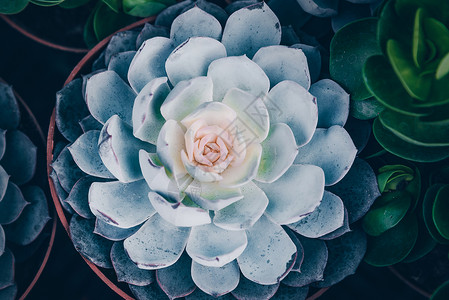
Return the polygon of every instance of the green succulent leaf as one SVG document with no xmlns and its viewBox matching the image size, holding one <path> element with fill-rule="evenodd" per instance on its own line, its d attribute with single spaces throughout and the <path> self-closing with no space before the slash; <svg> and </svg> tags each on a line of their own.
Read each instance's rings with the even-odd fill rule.
<svg viewBox="0 0 449 300">
<path fill-rule="evenodd" d="M 424 35 L 424 31 L 422 26 L 422 22 L 424 15 L 424 8 L 419 8 L 416 12 L 414 25 L 413 40 L 413 45 L 412 49 L 414 64 L 415 62 L 416 67 L 421 67 L 426 58 L 426 44 Z"/>
<path fill-rule="evenodd" d="M 400 16 L 406 19 L 414 18 L 413 17 L 417 9 L 421 7 L 425 9 L 429 14 L 444 22 L 449 21 L 449 3 L 445 1 L 435 0 L 429 0 L 425 1 L 419 0 L 397 0 L 395 1 L 389 1 L 394 3 L 394 7 L 398 14 Z"/>
<path fill-rule="evenodd" d="M 16 14 L 23 10 L 28 4 L 29 0 L 18 0 L 14 1 L 8 0 L 0 0 L 0 13 L 3 14 Z"/>
<path fill-rule="evenodd" d="M 102 0 L 102 2 L 106 4 L 109 8 L 113 10 L 114 12 L 119 13 L 122 6 L 122 2 L 121 0 Z M 127 0 L 122 1 L 124 2 Z"/>
<path fill-rule="evenodd" d="M 96 36 L 93 25 L 94 17 L 96 13 L 100 7 L 102 3 L 103 2 L 97 2 L 97 4 L 92 10 L 84 26 L 83 33 L 83 37 L 84 41 L 89 48 L 93 48 L 99 41 Z"/>
<path fill-rule="evenodd" d="M 388 201 L 385 205 L 379 207 L 375 202 L 375 208 L 371 210 L 367 213 L 363 219 L 363 228 L 368 235 L 374 236 L 378 236 L 391 228 L 395 226 L 403 219 L 407 212 L 412 202 L 412 196 L 408 193 L 394 192 L 401 194 L 396 199 Z"/>
<path fill-rule="evenodd" d="M 373 124 L 373 133 L 376 139 L 382 147 L 391 153 L 402 158 L 413 161 L 420 162 L 434 162 L 442 160 L 449 157 L 449 147 L 425 147 L 409 143 L 401 139 L 388 129 L 383 126 L 379 119 L 376 119 Z"/>
<path fill-rule="evenodd" d="M 400 113 L 413 116 L 422 116 L 428 114 L 425 109 L 413 107 L 414 100 L 407 92 L 405 88 L 403 88 L 401 83 L 390 64 L 384 56 L 380 55 L 376 55 L 370 57 L 367 59 L 363 69 L 363 75 L 365 83 L 368 89 L 383 106 Z"/>
<path fill-rule="evenodd" d="M 445 238 L 449 240 L 449 185 L 446 185 L 440 188 L 436 196 L 432 211 L 432 215 L 435 226 L 440 234 Z"/>
<path fill-rule="evenodd" d="M 422 219 L 420 218 L 418 222 L 418 237 L 414 247 L 407 257 L 402 261 L 406 263 L 413 262 L 421 258 L 426 255 L 435 248 L 437 244 L 435 240 L 430 236 L 429 232 Z"/>
<path fill-rule="evenodd" d="M 418 224 L 417 217 L 411 213 L 405 217 L 395 226 L 376 237 L 368 237 L 368 248 L 364 260 L 369 264 L 375 266 L 388 266 L 400 262 L 410 253 L 416 242 L 418 234 Z"/>
<path fill-rule="evenodd" d="M 146 17 L 151 16 L 157 14 L 168 6 L 176 3 L 176 1 L 172 0 L 132 0 L 123 0 L 123 8 L 124 12 L 130 15 L 140 17 Z"/>
<path fill-rule="evenodd" d="M 383 126 L 390 130 L 397 136 L 409 143 L 425 147 L 434 147 L 449 146 L 449 120 L 447 120 L 436 122 L 422 122 L 419 118 L 405 115 L 389 110 L 385 110 L 380 114 L 379 119 Z"/>
<path fill-rule="evenodd" d="M 449 51 L 443 58 L 440 62 L 436 71 L 436 79 L 439 80 L 449 74 Z"/>
<path fill-rule="evenodd" d="M 439 286 L 433 294 L 430 300 L 443 300 L 448 298 L 449 296 L 449 281 L 446 281 L 446 282 Z"/>
<path fill-rule="evenodd" d="M 57 5 L 63 2 L 65 0 L 30 0 L 29 2 L 34 4 L 37 5 L 46 7 L 51 6 Z"/>
<path fill-rule="evenodd" d="M 397 4 L 397 1 L 385 1 L 386 3 L 381 11 L 380 18 L 379 17 L 377 36 L 379 43 L 383 53 L 386 54 L 386 45 L 388 40 L 393 39 L 397 40 L 405 44 L 410 44 L 413 33 L 413 21 L 416 13 L 416 9 L 410 13 L 410 17 L 408 19 L 400 18 L 395 8 L 395 4 Z M 398 30 L 390 30 L 393 28 Z"/>
<path fill-rule="evenodd" d="M 442 56 L 449 52 L 449 30 L 443 23 L 438 20 L 434 18 L 425 18 L 423 21 L 423 26 L 426 37 L 435 44 L 437 50 L 438 56 Z"/>
<path fill-rule="evenodd" d="M 61 7 L 67 9 L 71 9 L 79 7 L 84 5 L 91 1 L 92 0 L 64 0 L 63 2 L 58 5 Z"/>
<path fill-rule="evenodd" d="M 432 78 L 431 74 L 422 74 L 420 69 L 416 67 L 407 51 L 401 43 L 393 39 L 387 40 L 387 55 L 392 66 L 403 86 L 410 95 L 411 96 L 420 100 L 426 100 L 429 96 L 432 84 Z"/>
<path fill-rule="evenodd" d="M 331 42 L 330 63 L 329 70 L 332 78 L 344 87 L 350 93 L 353 100 L 362 100 L 367 99 L 372 95 L 366 87 L 362 77 L 362 69 L 365 62 L 368 57 L 381 53 L 376 37 L 377 27 L 377 19 L 373 18 L 367 18 L 350 23 L 339 30 L 335 35 Z"/>
<path fill-rule="evenodd" d="M 430 234 L 435 241 L 442 244 L 449 244 L 449 240 L 445 238 L 441 235 L 434 222 L 433 213 L 433 209 L 437 196 L 440 191 L 446 185 L 440 184 L 435 184 L 428 188 L 424 197 L 422 210 L 425 224 Z"/>
<path fill-rule="evenodd" d="M 95 35 L 97 40 L 101 40 L 113 33 L 119 29 L 135 21 L 134 17 L 127 15 L 123 13 L 117 13 L 113 10 L 106 4 L 102 3 L 95 12 L 93 19 L 93 27 Z"/>
</svg>

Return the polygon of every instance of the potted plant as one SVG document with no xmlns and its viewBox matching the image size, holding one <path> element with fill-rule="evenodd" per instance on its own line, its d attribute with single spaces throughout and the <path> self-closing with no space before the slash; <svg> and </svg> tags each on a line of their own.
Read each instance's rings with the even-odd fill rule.
<svg viewBox="0 0 449 300">
<path fill-rule="evenodd" d="M 321 61 L 319 51 L 311 51 L 304 45 L 281 45 L 282 28 L 276 15 L 263 1 L 249 5 L 242 1 L 231 4 L 225 10 L 206 2 L 203 8 L 196 7 L 183 11 L 184 2 L 170 7 L 158 16 L 155 23 L 168 25 L 170 29 L 148 24 L 136 31 L 129 27 L 97 45 L 77 66 L 58 95 L 47 142 L 48 175 L 54 201 L 60 218 L 76 248 L 100 277 L 123 297 L 130 298 L 130 289 L 137 298 L 218 296 L 227 294 L 239 298 L 255 295 L 260 298 L 285 297 L 305 298 L 310 288 L 327 288 L 353 273 L 365 253 L 366 238 L 358 223 L 379 193 L 373 170 L 366 162 L 355 157 L 358 150 L 344 126 L 349 113 L 349 96 L 337 83 L 327 79 L 312 78 L 309 71 L 318 69 L 306 61 Z M 103 273 L 106 268 L 113 268 L 121 285 Z"/>
<path fill-rule="evenodd" d="M 40 276 L 47 262 L 53 245 L 56 228 L 56 217 L 49 223 L 50 215 L 45 193 L 39 186 L 43 184 L 35 174 L 35 170 L 43 172 L 42 165 L 37 162 L 37 157 L 43 157 L 44 136 L 33 115 L 25 103 L 13 90 L 10 86 L 0 79 L 0 197 L 0 286 L 0 298 L 5 299 L 14 299 L 16 295 L 22 298 L 26 297 L 33 287 Z M 25 134 L 30 134 L 30 138 Z M 40 147 L 35 147 L 35 143 Z"/>
</svg>

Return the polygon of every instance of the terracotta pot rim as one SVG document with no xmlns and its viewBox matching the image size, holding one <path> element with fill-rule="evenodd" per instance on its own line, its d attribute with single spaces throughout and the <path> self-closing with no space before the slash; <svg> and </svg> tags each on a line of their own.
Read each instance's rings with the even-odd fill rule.
<svg viewBox="0 0 449 300">
<path fill-rule="evenodd" d="M 57 226 L 56 210 L 53 207 L 51 210 L 52 223 L 51 232 L 47 247 L 41 263 L 38 269 L 33 278 L 23 293 L 18 299 L 21 300 L 25 299 L 31 291 L 36 283 L 40 277 L 47 263 L 51 253 L 54 244 Z M 13 89 L 13 93 L 17 100 L 21 111 L 25 111 L 27 116 L 30 120 L 34 127 L 37 131 L 39 138 L 40 148 L 45 149 L 45 136 L 37 120 L 31 110 L 21 96 Z M 6 81 L 1 78 L 0 79 L 1 82 L 8 84 Z M 47 199 L 47 206 L 50 202 L 48 201 L 51 199 Z"/>
<path fill-rule="evenodd" d="M 396 269 L 395 266 L 388 266 L 389 271 L 394 275 L 401 281 L 409 287 L 424 297 L 428 299 L 432 298 L 431 297 L 431 293 L 421 288 L 416 284 L 412 282 L 409 280 Z"/>
<path fill-rule="evenodd" d="M 47 173 L 51 194 L 56 210 L 58 216 L 65 230 L 70 238 L 70 231 L 69 224 L 65 215 L 64 209 L 60 203 L 53 181 L 50 176 L 52 169 L 51 165 L 53 158 L 54 136 L 56 130 L 55 118 L 56 113 L 54 107 L 50 120 L 47 138 Z M 64 87 L 66 85 L 78 76 L 83 67 L 93 59 L 104 48 L 115 33 L 132 29 L 143 25 L 149 22 L 154 22 L 156 16 L 152 16 L 138 21 L 127 26 L 117 31 L 101 41 L 84 56 L 74 68 L 68 77 L 64 84 Z M 134 300 L 134 298 L 130 296 L 113 282 L 94 264 L 81 254 L 80 255 L 97 276 L 111 289 L 124 299 L 130 300 Z M 320 289 L 306 299 L 308 300 L 315 300 L 327 291 L 330 287 Z M 225 0 L 226 2 L 231 3 L 231 0 Z"/>
<path fill-rule="evenodd" d="M 40 44 L 57 50 L 74 53 L 81 54 L 87 53 L 89 50 L 86 48 L 71 47 L 51 42 L 32 33 L 27 30 L 14 21 L 8 16 L 6 15 L 0 14 L 0 18 L 11 27 L 20 33 L 32 40 Z"/>
</svg>

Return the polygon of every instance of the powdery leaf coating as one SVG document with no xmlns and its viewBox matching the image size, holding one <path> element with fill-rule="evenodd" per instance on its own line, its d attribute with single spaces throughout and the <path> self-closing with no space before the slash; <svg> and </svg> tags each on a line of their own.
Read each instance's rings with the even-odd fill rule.
<svg viewBox="0 0 449 300">
<path fill-rule="evenodd" d="M 196 262 L 202 265 L 212 267 L 222 267 L 240 256 L 247 244 L 247 237 L 245 231 L 229 231 L 216 226 L 213 224 L 206 224 L 208 225 L 197 226 L 193 227 L 190 234 L 189 239 L 187 243 L 186 250 L 190 257 Z"/>
<path fill-rule="evenodd" d="M 225 46 L 229 56 L 234 56 L 246 54 L 248 57 L 252 57 L 257 51 L 261 47 L 273 45 L 279 45 L 281 38 L 281 26 L 276 16 L 263 1 L 261 2 L 241 9 L 233 13 L 227 20 L 223 33 L 222 42 Z"/>
<path fill-rule="evenodd" d="M 267 184 L 259 182 L 255 183 L 265 192 L 269 200 L 269 203 L 266 212 L 267 215 L 278 224 L 287 224 L 299 221 L 300 219 L 314 211 L 316 207 L 320 204 L 324 191 L 324 174 L 322 169 L 313 165 L 293 165 L 273 184 Z"/>
<path fill-rule="evenodd" d="M 253 182 L 249 182 L 249 183 L 241 187 L 242 199 L 220 210 L 216 211 L 212 222 L 217 226 L 227 230 L 240 230 L 247 229 L 253 226 L 256 221 L 262 216 L 268 204 L 269 200 L 263 191 Z"/>
<path fill-rule="evenodd" d="M 255 180 L 266 183 L 273 183 L 283 175 L 293 163 L 298 152 L 298 149 L 293 132 L 285 123 L 278 123 L 271 126 L 268 137 L 262 142 L 262 156 L 257 175 Z"/>
<path fill-rule="evenodd" d="M 221 296 L 230 292 L 236 288 L 239 282 L 240 277 L 239 266 L 235 260 L 221 267 L 210 267 L 202 265 L 193 261 L 191 269 L 192 274 L 192 278 L 195 283 L 199 289 L 212 296 L 215 297 Z M 218 286 L 217 282 L 221 283 Z"/>
<path fill-rule="evenodd" d="M 4 253 L 0 257 L 0 270 L 2 270 L 0 274 L 0 289 L 2 289 L 11 285 L 14 283 L 14 264 L 15 262 L 13 254 L 8 248 L 6 248 Z"/>
<path fill-rule="evenodd" d="M 92 213 L 89 207 L 88 201 L 85 200 L 88 198 L 89 189 L 92 183 L 101 180 L 95 177 L 89 176 L 84 176 L 76 182 L 72 189 L 68 195 L 63 201 L 68 204 L 77 214 L 86 219 L 90 219 L 96 217 Z"/>
<path fill-rule="evenodd" d="M 18 127 L 20 120 L 20 113 L 17 101 L 13 91 L 12 87 L 0 81 L 0 128 L 5 129 L 14 129 Z"/>
<path fill-rule="evenodd" d="M 241 271 L 245 277 L 257 283 L 267 285 L 276 284 L 286 276 L 296 260 L 296 254 L 297 250 L 294 244 L 281 226 L 272 222 L 264 215 L 250 228 L 246 230 L 248 240 L 248 244 L 244 252 L 237 259 Z"/>
<path fill-rule="evenodd" d="M 1 202 L 6 192 L 9 181 L 9 177 L 8 173 L 4 170 L 2 166 L 0 164 L 0 202 Z"/>
<path fill-rule="evenodd" d="M 100 123 L 105 124 L 112 116 L 117 115 L 127 124 L 132 124 L 132 107 L 136 94 L 129 86 L 126 82 L 125 83 L 115 71 L 105 71 L 94 75 L 87 80 L 86 89 L 86 102 L 90 112 Z"/>
<path fill-rule="evenodd" d="M 139 36 L 139 31 L 123 31 L 114 35 L 109 42 L 105 50 L 105 65 L 109 65 L 112 58 L 117 54 L 129 51 L 133 51 L 136 50 L 136 41 L 138 34 Z"/>
<path fill-rule="evenodd" d="M 195 7 L 178 16 L 173 22 L 171 26 L 170 37 L 174 42 L 176 46 L 184 42 L 188 39 L 192 37 L 209 37 L 218 40 L 221 38 L 222 33 L 222 29 L 221 25 L 217 19 L 208 13 L 197 7 Z"/>
<path fill-rule="evenodd" d="M 271 87 L 272 87 L 285 80 L 290 80 L 302 85 L 307 91 L 310 87 L 311 81 L 307 59 L 304 53 L 301 49 L 285 47 L 287 46 L 277 46 L 270 46 L 259 49 L 253 57 L 253 61 L 257 63 L 264 71 L 270 80 Z"/>
<path fill-rule="evenodd" d="M 136 266 L 129 258 L 124 249 L 122 242 L 117 242 L 113 244 L 111 251 L 111 260 L 114 268 L 116 272 L 118 281 L 127 283 L 139 286 L 143 286 L 151 284 L 155 281 L 155 275 L 154 271 L 141 269 Z"/>
<path fill-rule="evenodd" d="M 124 241 L 124 246 L 127 253 L 131 259 L 139 268 L 153 270 L 167 267 L 174 264 L 180 257 L 186 245 L 190 232 L 190 228 L 182 227 L 177 227 L 162 219 L 157 213 L 143 224 L 141 228 L 133 235 Z"/>
<path fill-rule="evenodd" d="M 6 172 L 11 176 L 10 179 L 19 185 L 26 183 L 31 180 L 34 175 L 36 168 L 37 147 L 32 142 L 25 134 L 18 130 L 9 130 L 6 134 L 6 146 L 5 151 L 0 163 Z"/>
<path fill-rule="evenodd" d="M 327 79 L 322 79 L 312 85 L 309 92 L 317 98 L 318 114 L 318 128 L 328 128 L 334 125 L 344 126 L 349 114 L 349 94 L 334 81 Z"/>
<path fill-rule="evenodd" d="M 98 266 L 106 268 L 112 268 L 110 256 L 111 248 L 114 243 L 94 233 L 94 221 L 92 220 L 84 219 L 76 215 L 73 215 L 70 224 L 70 235 L 76 249 L 80 253 Z"/>
<path fill-rule="evenodd" d="M 154 214 L 155 210 L 149 202 L 147 196 L 150 190 L 144 179 L 130 183 L 124 183 L 117 181 L 101 183 L 95 182 L 90 186 L 88 198 L 89 200 L 89 206 L 93 214 L 98 218 L 111 225 L 126 229 L 136 226 L 144 222 Z"/>
<path fill-rule="evenodd" d="M 351 138 L 343 127 L 335 125 L 327 129 L 317 128 L 312 139 L 308 144 L 300 148 L 294 163 L 297 164 L 312 164 L 321 167 L 325 173 L 326 185 L 332 185 L 340 181 L 349 170 L 355 158 L 357 151 L 353 143 Z"/>
<path fill-rule="evenodd" d="M 29 204 L 24 198 L 21 191 L 17 185 L 10 181 L 7 186 L 5 194 L 0 203 L 0 224 L 8 224 L 14 222 L 20 215 L 25 207 Z"/>
<path fill-rule="evenodd" d="M 344 207 L 343 203 L 339 197 L 327 191 L 324 191 L 324 195 L 320 204 L 313 212 L 295 223 L 287 225 L 287 226 L 302 236 L 310 238 L 317 238 L 332 232 L 342 226 L 344 221 Z"/>
<path fill-rule="evenodd" d="M 56 108 L 55 106 L 56 117 L 55 121 L 59 130 L 66 139 L 72 142 L 76 140 L 76 138 L 82 134 L 82 131 L 79 125 L 80 121 L 89 114 L 89 113 L 81 88 L 83 83 L 83 79 L 75 79 L 62 88 L 56 95 Z"/>
<path fill-rule="evenodd" d="M 286 123 L 292 130 L 298 146 L 302 146 L 309 142 L 315 132 L 318 120 L 318 110 L 316 100 L 317 99 L 303 87 L 295 82 L 286 80 L 281 82 L 272 88 L 265 99 L 266 105 L 269 111 L 271 124 L 280 123 Z"/>
<path fill-rule="evenodd" d="M 191 267 L 192 261 L 188 255 L 184 253 L 177 262 L 173 265 L 162 269 L 156 270 L 156 275 L 157 281 L 159 285 L 166 294 L 172 299 L 183 297 L 192 293 L 196 289 L 196 285 L 193 281 L 191 273 Z"/>
<path fill-rule="evenodd" d="M 173 51 L 167 59 L 165 63 L 165 68 L 171 83 L 174 86 L 180 82 L 180 81 L 193 79 L 193 78 L 206 75 L 209 64 L 215 60 L 226 56 L 226 49 L 220 42 L 212 38 L 206 37 L 192 37 L 177 47 Z"/>
<path fill-rule="evenodd" d="M 95 222 L 95 226 L 94 233 L 112 241 L 121 241 L 134 234 L 140 227 L 139 225 L 129 228 L 126 229 L 114 226 L 109 224 L 105 222 L 100 219 L 96 219 Z"/>
<path fill-rule="evenodd" d="M 128 51 L 124 52 L 118 53 L 111 57 L 111 59 L 108 65 L 108 70 L 116 72 L 120 77 L 123 81 L 127 82 L 127 76 L 130 64 L 136 53 L 136 51 Z"/>
<path fill-rule="evenodd" d="M 236 289 L 233 290 L 232 293 L 233 296 L 240 300 L 254 300 L 267 299 L 271 299 L 278 290 L 280 285 L 279 283 L 271 285 L 261 285 L 247 279 L 241 274 L 239 283 Z"/>
<path fill-rule="evenodd" d="M 75 162 L 82 171 L 90 175 L 102 178 L 114 179 L 115 177 L 109 171 L 103 163 L 99 154 L 99 150 L 98 143 L 100 135 L 100 131 L 96 130 L 92 130 L 85 133 L 78 137 L 76 141 L 68 147 L 68 151 L 69 150 Z"/>
</svg>

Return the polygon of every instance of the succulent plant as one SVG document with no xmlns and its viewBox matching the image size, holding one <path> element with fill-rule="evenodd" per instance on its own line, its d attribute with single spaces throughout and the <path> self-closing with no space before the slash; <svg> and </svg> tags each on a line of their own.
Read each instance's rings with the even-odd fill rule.
<svg viewBox="0 0 449 300">
<path fill-rule="evenodd" d="M 302 45 L 281 45 L 281 27 L 275 14 L 262 2 L 241 8 L 246 2 L 234 3 L 225 10 L 207 2 L 184 11 L 190 0 L 170 7 L 158 16 L 156 23 L 171 29 L 148 24 L 140 31 L 124 31 L 114 36 L 103 53 L 93 65 L 93 73 L 69 82 L 58 94 L 56 105 L 56 126 L 70 144 L 57 143 L 54 150 L 52 178 L 62 204 L 73 214 L 70 224 L 71 237 L 78 251 L 101 267 L 114 268 L 120 281 L 127 282 L 137 298 L 194 297 L 205 293 L 216 297 L 231 292 L 237 298 L 255 297 L 267 300 L 277 293 L 304 299 L 312 282 L 315 287 L 330 286 L 355 271 L 365 252 L 366 238 L 355 224 L 350 233 L 349 226 L 363 216 L 379 193 L 374 173 L 367 163 L 356 157 L 357 149 L 344 127 L 349 111 L 349 95 L 336 83 L 328 79 L 312 83 L 307 60 L 315 61 L 319 52 L 302 52 Z"/>
<path fill-rule="evenodd" d="M 334 38 L 331 51 L 331 73 L 334 78 L 352 92 L 356 114 L 368 118 L 379 116 L 374 120 L 373 131 L 378 142 L 388 151 L 402 158 L 418 162 L 433 162 L 443 160 L 449 156 L 449 113 L 448 109 L 449 95 L 447 87 L 449 83 L 448 57 L 449 53 L 449 17 L 446 13 L 449 7 L 449 1 L 432 1 L 390 0 L 385 3 L 378 18 L 360 20 L 341 29 Z M 355 71 L 353 76 L 345 76 L 349 70 Z"/>
<path fill-rule="evenodd" d="M 45 194 L 38 186 L 28 184 L 34 175 L 36 163 L 36 147 L 28 137 L 21 131 L 17 129 L 20 123 L 19 107 L 11 87 L 0 81 L 0 299 L 14 299 L 17 292 L 17 286 L 14 280 L 14 269 L 15 261 L 14 250 L 21 246 L 29 245 L 38 237 L 49 219 L 48 209 Z"/>
</svg>

